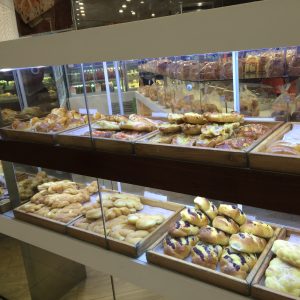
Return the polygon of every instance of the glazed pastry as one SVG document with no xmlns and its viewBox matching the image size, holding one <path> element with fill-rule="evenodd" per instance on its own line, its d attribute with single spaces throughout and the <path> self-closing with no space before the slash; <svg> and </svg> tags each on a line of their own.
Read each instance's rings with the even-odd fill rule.
<svg viewBox="0 0 300 300">
<path fill-rule="evenodd" d="M 218 213 L 218 209 L 217 208 L 212 202 L 207 199 L 203 197 L 197 197 L 194 199 L 195 207 L 195 208 L 200 210 L 203 212 L 212 220 L 216 217 Z"/>
<path fill-rule="evenodd" d="M 192 261 L 193 263 L 215 270 L 217 266 L 219 258 L 220 258 L 222 251 L 222 247 L 219 245 L 211 245 L 202 243 L 198 243 L 197 245 L 193 247 L 191 251 Z"/>
<path fill-rule="evenodd" d="M 189 113 L 185 113 L 183 119 L 185 123 L 194 124 L 198 124 L 200 125 L 205 124 L 207 123 L 207 119 L 201 114 L 190 112 Z"/>
<path fill-rule="evenodd" d="M 197 209 L 191 208 L 185 208 L 181 213 L 181 217 L 183 221 L 187 221 L 191 224 L 200 227 L 205 226 L 209 224 L 209 220 L 205 214 L 200 211 L 195 210 Z"/>
<path fill-rule="evenodd" d="M 151 228 L 156 225 L 158 225 L 164 222 L 165 218 L 163 215 L 150 215 L 146 214 L 138 213 L 137 214 L 129 215 L 128 218 L 128 223 L 130 224 L 134 224 L 138 230 L 147 230 Z"/>
<path fill-rule="evenodd" d="M 142 132 L 151 132 L 155 130 L 156 130 L 156 126 L 153 124 L 147 123 L 143 121 L 135 121 L 130 120 L 123 122 L 119 123 L 120 129 L 123 130 L 130 130 Z"/>
<path fill-rule="evenodd" d="M 249 233 L 255 235 L 259 237 L 268 239 L 272 237 L 274 233 L 274 232 L 271 226 L 265 223 L 258 221 L 248 221 L 240 227 L 240 232 Z"/>
<path fill-rule="evenodd" d="M 111 121 L 101 120 L 99 120 L 92 124 L 92 129 L 95 129 L 103 131 L 103 130 L 108 131 L 115 131 L 120 130 L 120 128 L 119 123 Z"/>
<path fill-rule="evenodd" d="M 169 114 L 168 115 L 168 120 L 171 124 L 172 123 L 180 124 L 184 122 L 184 115 L 182 114 L 171 113 Z"/>
<path fill-rule="evenodd" d="M 294 267 L 284 262 L 278 258 L 274 258 L 270 263 L 266 271 L 265 276 L 266 276 L 265 281 L 265 286 L 272 289 L 298 297 L 300 296 L 300 272 L 299 268 Z"/>
<path fill-rule="evenodd" d="M 128 215 L 136 212 L 136 210 L 135 208 L 119 207 L 121 208 L 115 207 L 114 207 L 107 209 L 103 208 L 104 210 L 105 220 L 110 220 L 120 216 L 123 215 L 127 216 Z"/>
<path fill-rule="evenodd" d="M 272 250 L 272 252 L 276 254 L 281 260 L 295 267 L 296 267 L 300 268 L 300 245 L 288 241 L 282 240 L 276 240 L 273 245 Z"/>
<path fill-rule="evenodd" d="M 173 133 L 177 133 L 181 132 L 182 128 L 181 126 L 177 124 L 173 124 L 165 123 L 166 124 L 161 124 L 159 127 L 160 132 L 161 132 L 165 134 Z"/>
<path fill-rule="evenodd" d="M 237 113 L 208 113 L 204 114 L 205 118 L 210 122 L 223 123 L 230 123 L 239 122 L 243 122 L 244 118 L 243 115 L 241 115 Z"/>
<path fill-rule="evenodd" d="M 163 242 L 164 249 L 164 253 L 171 256 L 181 259 L 184 259 L 189 256 L 191 249 L 191 247 L 195 245 L 198 241 L 198 238 L 195 236 L 187 236 L 189 237 L 174 238 L 166 237 Z"/>
<path fill-rule="evenodd" d="M 237 223 L 240 225 L 243 225 L 246 221 L 247 219 L 245 213 L 241 210 L 235 205 L 231 205 L 221 204 L 219 207 L 218 212 L 219 210 L 219 214 L 224 215 L 232 219 Z"/>
<path fill-rule="evenodd" d="M 250 270 L 253 268 L 257 261 L 257 256 L 256 254 L 252 254 L 240 252 L 230 247 L 225 247 L 223 250 L 221 258 L 227 255 L 239 254 L 243 257 L 242 261 L 244 259 Z"/>
<path fill-rule="evenodd" d="M 234 234 L 230 237 L 229 244 L 235 250 L 247 253 L 261 253 L 264 249 L 267 243 L 265 239 L 258 237 L 255 236 L 251 234 L 245 233 L 237 233 L 239 234 Z"/>
<path fill-rule="evenodd" d="M 128 234 L 125 239 L 125 243 L 126 242 L 130 244 L 135 245 L 139 243 L 141 241 L 148 235 L 149 235 L 149 232 L 144 230 L 139 230 Z"/>
<path fill-rule="evenodd" d="M 200 229 L 198 236 L 200 240 L 206 243 L 217 245 L 227 246 L 229 242 L 229 236 L 222 231 L 210 226 L 205 226 Z"/>
<path fill-rule="evenodd" d="M 197 235 L 199 231 L 199 229 L 197 226 L 191 225 L 189 222 L 181 220 L 176 222 L 170 227 L 169 232 L 169 234 L 173 237 L 184 237 L 192 235 Z"/>
<path fill-rule="evenodd" d="M 237 223 L 236 223 L 230 218 L 223 216 L 219 216 L 215 217 L 212 224 L 213 226 L 214 227 L 225 232 L 225 233 L 232 234 L 239 232 L 239 227 Z"/>
<path fill-rule="evenodd" d="M 201 127 L 203 126 L 196 124 L 198 125 L 187 124 L 183 124 L 182 127 L 182 132 L 187 135 L 197 135 L 201 133 Z"/>
</svg>

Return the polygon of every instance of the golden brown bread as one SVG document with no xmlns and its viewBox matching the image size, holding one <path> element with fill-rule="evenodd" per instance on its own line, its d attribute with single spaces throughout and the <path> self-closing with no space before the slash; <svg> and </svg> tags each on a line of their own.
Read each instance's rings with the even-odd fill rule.
<svg viewBox="0 0 300 300">
<path fill-rule="evenodd" d="M 184 122 L 184 115 L 182 114 L 171 113 L 169 114 L 168 115 L 168 121 L 171 123 L 175 123 L 180 124 Z"/>
<path fill-rule="evenodd" d="M 239 122 L 243 122 L 244 118 L 243 115 L 241 115 L 237 113 L 205 113 L 204 116 L 209 122 L 224 123 L 230 123 Z"/>
<path fill-rule="evenodd" d="M 217 208 L 212 202 L 207 199 L 203 197 L 197 197 L 194 199 L 195 207 L 195 208 L 200 210 L 203 212 L 212 220 L 216 217 L 218 213 L 218 209 Z"/>
<path fill-rule="evenodd" d="M 195 236 L 187 236 L 189 237 L 174 238 L 166 237 L 163 242 L 164 249 L 164 253 L 171 256 L 181 259 L 184 259 L 189 256 L 191 249 L 191 247 L 195 245 L 198 241 L 198 238 Z"/>
<path fill-rule="evenodd" d="M 227 246 L 229 242 L 229 236 L 222 231 L 215 228 L 207 225 L 207 226 L 202 227 L 199 232 L 198 236 L 200 240 L 206 243 L 217 245 Z"/>
<path fill-rule="evenodd" d="M 271 226 L 265 223 L 258 221 L 248 221 L 240 227 L 240 232 L 249 233 L 257 236 L 260 237 L 268 239 L 272 237 L 274 233 L 274 232 Z"/>
<path fill-rule="evenodd" d="M 230 218 L 223 216 L 219 216 L 215 217 L 212 224 L 213 226 L 214 227 L 225 232 L 225 233 L 232 234 L 239 232 L 239 227 L 237 223 L 236 223 Z"/>
<path fill-rule="evenodd" d="M 187 135 L 197 135 L 201 133 L 201 127 L 203 126 L 196 124 L 198 125 L 188 124 L 183 124 L 182 127 L 182 132 Z"/>
<path fill-rule="evenodd" d="M 189 113 L 185 113 L 183 119 L 185 123 L 194 124 L 198 124 L 200 125 L 205 124 L 207 123 L 207 119 L 201 114 L 190 112 Z"/>
<path fill-rule="evenodd" d="M 235 205 L 233 205 L 221 204 L 219 207 L 218 212 L 219 210 L 219 214 L 226 216 L 232 219 L 237 223 L 240 225 L 243 225 L 246 221 L 247 219 L 245 213 L 241 210 Z"/>
<path fill-rule="evenodd" d="M 182 129 L 181 125 L 175 124 L 164 123 L 164 124 L 159 125 L 159 128 L 160 132 L 165 133 L 163 134 L 178 133 L 182 131 Z"/>
<path fill-rule="evenodd" d="M 193 225 L 186 221 L 180 220 L 171 225 L 171 226 L 169 230 L 169 234 L 173 237 L 184 237 L 192 235 L 197 235 L 199 231 L 199 227 Z"/>
<path fill-rule="evenodd" d="M 300 245 L 298 244 L 283 240 L 276 240 L 273 245 L 272 250 L 272 252 L 278 256 L 281 260 L 295 267 L 300 268 Z"/>
<path fill-rule="evenodd" d="M 181 213 L 181 217 L 183 221 L 188 221 L 190 224 L 195 225 L 199 227 L 201 227 L 209 224 L 209 220 L 206 215 L 199 210 L 197 210 L 193 208 L 185 208 Z"/>
<path fill-rule="evenodd" d="M 238 251 L 248 253 L 261 253 L 264 249 L 267 243 L 265 239 L 258 237 L 255 236 L 251 234 L 245 233 L 236 233 L 238 234 L 233 234 L 230 238 L 229 243 L 230 247 Z"/>
</svg>

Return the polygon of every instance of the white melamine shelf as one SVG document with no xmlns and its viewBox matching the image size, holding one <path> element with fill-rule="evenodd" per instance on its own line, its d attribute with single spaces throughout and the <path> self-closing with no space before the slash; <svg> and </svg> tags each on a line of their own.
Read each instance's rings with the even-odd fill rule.
<svg viewBox="0 0 300 300">
<path fill-rule="evenodd" d="M 135 92 L 135 94 L 136 100 L 142 103 L 147 107 L 153 112 L 157 112 L 170 113 L 172 112 L 171 109 L 166 108 L 159 104 L 158 101 L 152 101 L 150 98 L 146 97 L 140 93 L 139 92 Z"/>
<path fill-rule="evenodd" d="M 64 257 L 90 267 L 94 269 L 123 279 L 139 286 L 153 291 L 172 300 L 192 299 L 197 295 L 202 299 L 242 300 L 250 298 L 217 287 L 167 270 L 147 263 L 144 255 L 138 259 L 134 259 L 96 246 L 73 238 L 66 235 L 61 234 L 27 223 L 17 220 L 12 217 L 5 215 L 0 215 L 0 233 L 7 235 L 19 240 Z"/>
</svg>

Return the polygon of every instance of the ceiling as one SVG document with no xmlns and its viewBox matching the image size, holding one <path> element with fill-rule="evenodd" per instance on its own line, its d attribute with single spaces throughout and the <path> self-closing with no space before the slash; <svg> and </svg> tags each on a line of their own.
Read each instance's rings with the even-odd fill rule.
<svg viewBox="0 0 300 300">
<path fill-rule="evenodd" d="M 133 21 L 155 17 L 177 14 L 184 12 L 213 8 L 223 6 L 239 4 L 248 2 L 259 1 L 261 0 L 180 0 L 103 0 L 72 0 L 74 9 L 75 18 L 79 29 L 84 28 L 114 24 Z"/>
</svg>

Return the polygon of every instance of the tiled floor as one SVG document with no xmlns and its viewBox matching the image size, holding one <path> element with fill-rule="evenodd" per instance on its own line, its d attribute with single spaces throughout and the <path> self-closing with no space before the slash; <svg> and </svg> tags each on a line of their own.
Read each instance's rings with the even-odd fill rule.
<svg viewBox="0 0 300 300">
<path fill-rule="evenodd" d="M 17 240 L 8 237 L 0 236 L 0 251 L 1 255 L 0 264 L 0 300 L 2 296 L 10 300 L 29 300 L 31 299 L 28 287 L 20 246 Z M 61 300 L 113 300 L 111 281 L 110 276 L 87 268 L 87 278 L 67 293 Z M 114 278 L 114 282 L 117 300 L 163 300 L 163 298 L 147 290 L 142 289 L 118 278 Z"/>
</svg>

